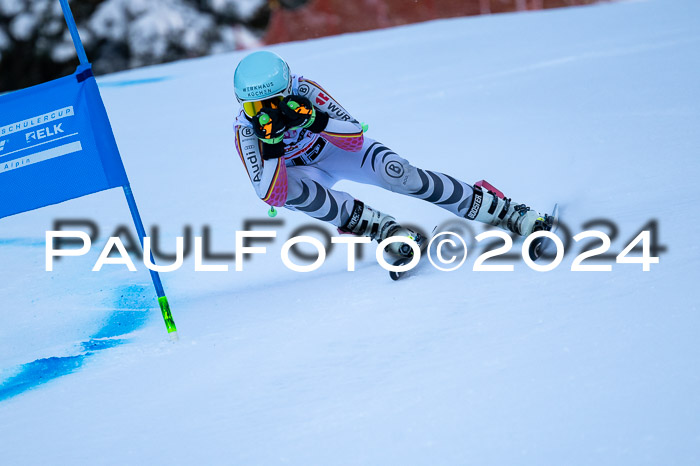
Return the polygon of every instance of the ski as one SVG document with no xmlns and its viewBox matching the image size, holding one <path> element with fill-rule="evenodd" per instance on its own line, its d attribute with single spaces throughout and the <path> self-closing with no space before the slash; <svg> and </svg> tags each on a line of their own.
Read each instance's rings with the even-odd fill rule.
<svg viewBox="0 0 700 466">
<path fill-rule="evenodd" d="M 437 226 L 435 226 L 432 231 L 430 235 L 426 236 L 423 240 L 418 242 L 420 251 L 421 251 L 421 256 L 418 264 L 410 270 L 402 272 L 398 272 L 390 271 L 389 274 L 390 278 L 395 281 L 414 271 L 419 266 L 422 261 L 431 238 L 436 233 Z M 408 263 L 412 260 L 412 256 L 410 257 L 401 257 L 396 259 L 392 264 L 394 266 L 399 266 L 404 265 Z"/>
<path fill-rule="evenodd" d="M 531 243 L 528 251 L 530 259 L 533 261 L 537 261 L 549 248 L 553 244 L 552 240 L 543 237 L 535 240 Z M 553 208 L 551 214 L 545 214 L 545 219 L 543 227 L 543 230 L 549 231 L 555 233 L 558 227 L 558 203 L 555 203 Z"/>
</svg>

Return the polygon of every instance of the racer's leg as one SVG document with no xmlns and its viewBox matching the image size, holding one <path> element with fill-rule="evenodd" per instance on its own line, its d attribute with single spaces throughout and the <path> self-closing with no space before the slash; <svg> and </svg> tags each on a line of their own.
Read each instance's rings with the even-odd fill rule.
<svg viewBox="0 0 700 466">
<path fill-rule="evenodd" d="M 366 205 L 346 192 L 330 189 L 338 179 L 332 176 L 317 163 L 309 165 L 293 165 L 287 167 L 287 178 L 288 186 L 286 208 L 303 212 L 314 218 L 331 223 L 343 232 L 367 236 L 379 242 L 390 236 L 410 236 L 420 241 L 416 234 L 400 227 L 392 216 L 383 213 Z M 391 252 L 401 255 L 410 254 L 410 248 L 400 243 L 393 243 L 387 248 Z M 319 161 L 331 155 L 336 150 L 332 149 L 319 157 Z M 345 154 L 336 154 L 342 157 Z"/>
<path fill-rule="evenodd" d="M 288 193 L 285 208 L 302 212 L 316 219 L 328 222 L 337 227 L 344 225 L 350 217 L 355 201 L 354 197 L 345 192 L 329 189 L 336 181 L 327 173 L 312 164 L 311 166 L 293 166 L 287 167 L 288 187 Z"/>
<path fill-rule="evenodd" d="M 362 151 L 354 153 L 338 150 L 326 157 L 318 163 L 319 167 L 332 174 L 336 179 L 344 179 L 378 186 L 402 194 L 419 198 L 435 204 L 461 217 L 465 217 L 471 204 L 473 189 L 470 185 L 445 174 L 415 167 L 381 143 L 366 137 Z"/>
<path fill-rule="evenodd" d="M 341 151 L 319 160 L 318 166 L 338 178 L 370 184 L 427 201 L 447 210 L 460 217 L 483 222 L 526 236 L 543 226 L 544 218 L 523 204 L 518 204 L 493 192 L 472 186 L 443 173 L 417 168 L 382 144 L 366 137 L 362 150 L 356 153 Z"/>
</svg>

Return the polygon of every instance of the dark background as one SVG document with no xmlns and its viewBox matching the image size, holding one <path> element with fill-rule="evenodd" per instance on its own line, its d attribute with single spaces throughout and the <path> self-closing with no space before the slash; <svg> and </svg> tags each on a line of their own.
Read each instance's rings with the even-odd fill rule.
<svg viewBox="0 0 700 466">
<path fill-rule="evenodd" d="M 72 0 L 70 4 L 80 31 L 81 38 L 97 75 L 147 65 L 276 43 L 386 27 L 440 18 L 590 4 L 601 0 L 263 0 Z M 0 91 L 16 90 L 74 72 L 77 60 L 58 0 L 0 0 Z"/>
</svg>

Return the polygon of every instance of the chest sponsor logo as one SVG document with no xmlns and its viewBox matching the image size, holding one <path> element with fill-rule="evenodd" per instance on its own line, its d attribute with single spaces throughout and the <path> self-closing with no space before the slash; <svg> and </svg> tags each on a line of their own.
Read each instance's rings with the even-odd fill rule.
<svg viewBox="0 0 700 466">
<path fill-rule="evenodd" d="M 312 161 L 316 159 L 326 145 L 326 141 L 322 138 L 319 138 L 312 148 L 305 153 L 309 161 Z"/>
</svg>

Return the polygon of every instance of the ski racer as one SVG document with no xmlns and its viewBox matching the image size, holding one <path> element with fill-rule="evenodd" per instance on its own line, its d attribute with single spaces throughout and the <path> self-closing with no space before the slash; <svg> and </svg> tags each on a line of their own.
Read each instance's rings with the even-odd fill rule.
<svg viewBox="0 0 700 466">
<path fill-rule="evenodd" d="M 511 201 L 490 185 L 470 185 L 449 175 L 415 167 L 380 142 L 364 136 L 362 125 L 352 116 L 316 81 L 292 73 L 287 63 L 277 54 L 267 51 L 257 51 L 246 56 L 238 65 L 234 74 L 235 96 L 242 107 L 234 123 L 237 150 L 258 196 L 269 205 L 302 212 L 316 219 L 330 223 L 341 232 L 367 236 L 378 242 L 393 236 L 405 236 L 418 241 L 423 239 L 419 234 L 401 226 L 392 216 L 377 210 L 347 193 L 333 189 L 334 183 L 343 179 L 369 184 L 430 202 L 461 217 L 486 223 L 525 236 L 542 229 L 547 229 L 546 218 L 524 204 Z M 409 256 L 412 252 L 408 244 L 391 243 L 387 251 L 399 256 Z"/>
</svg>

